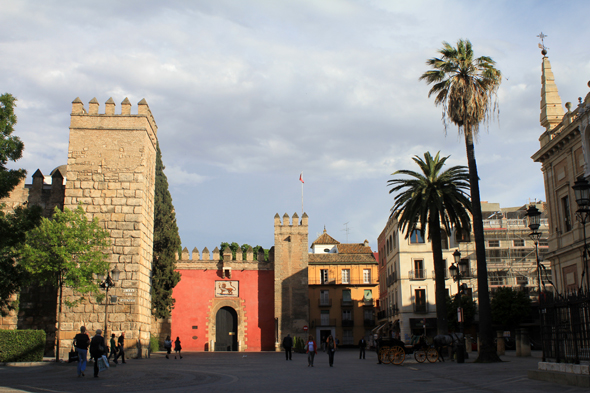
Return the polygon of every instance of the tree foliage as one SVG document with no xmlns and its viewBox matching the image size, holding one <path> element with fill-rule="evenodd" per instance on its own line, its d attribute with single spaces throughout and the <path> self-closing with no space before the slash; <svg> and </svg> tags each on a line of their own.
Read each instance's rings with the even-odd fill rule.
<svg viewBox="0 0 590 393">
<path fill-rule="evenodd" d="M 164 173 L 165 166 L 162 161 L 161 152 L 158 143 L 156 158 L 155 198 L 153 259 L 152 272 L 152 313 L 158 318 L 168 318 L 174 305 L 175 301 L 172 296 L 173 290 L 180 280 L 180 273 L 176 271 L 176 254 L 181 247 L 181 243 L 174 209 L 167 179 Z"/>
<path fill-rule="evenodd" d="M 443 107 L 443 121 L 446 129 L 448 119 L 457 126 L 459 134 L 464 134 L 468 164 L 472 211 L 478 275 L 479 333 L 481 344 L 478 361 L 483 362 L 495 362 L 499 361 L 493 341 L 492 321 L 485 253 L 484 235 L 477 168 L 474 145 L 474 138 L 478 132 L 480 123 L 485 123 L 498 113 L 497 99 L 497 91 L 502 81 L 501 72 L 495 68 L 495 62 L 487 56 L 475 57 L 470 40 L 459 39 L 456 48 L 444 41 L 443 48 L 439 50 L 440 57 L 431 58 L 426 62 L 432 69 L 424 73 L 420 78 L 432 86 L 428 95 L 435 95 L 435 104 Z"/>
<path fill-rule="evenodd" d="M 518 327 L 520 323 L 530 315 L 530 298 L 527 292 L 515 290 L 509 287 L 502 287 L 497 289 L 491 301 L 492 318 L 493 324 L 498 326 L 505 330 L 510 330 Z"/>
<path fill-rule="evenodd" d="M 476 303 L 470 295 L 461 295 L 461 307 L 463 308 L 464 326 L 465 328 L 469 328 L 473 323 L 475 319 L 475 315 L 477 314 L 477 307 Z M 448 315 L 448 324 L 450 331 L 459 332 L 460 325 L 458 321 L 458 314 L 459 300 L 456 295 L 451 298 L 448 295 L 446 300 Z"/>
<path fill-rule="evenodd" d="M 235 242 L 230 243 L 228 242 L 221 242 L 220 247 L 220 260 L 224 259 L 223 258 L 223 250 L 228 246 L 232 251 L 232 260 L 236 260 L 236 254 L 239 249 L 242 253 L 242 260 L 246 260 L 247 256 L 247 251 L 251 246 L 248 244 L 242 244 L 241 246 Z M 252 248 L 253 254 L 253 259 L 257 261 L 259 251 L 263 251 L 265 256 L 265 260 L 268 260 L 269 256 L 269 249 L 264 249 L 262 246 L 258 245 Z"/>
<path fill-rule="evenodd" d="M 452 228 L 464 230 L 470 229 L 470 218 L 468 212 L 472 207 L 466 192 L 469 186 L 466 168 L 462 166 L 455 166 L 443 171 L 444 164 L 449 157 L 440 158 L 440 152 L 434 157 L 427 151 L 422 159 L 416 155 L 413 160 L 419 167 L 422 173 L 406 170 L 397 171 L 391 175 L 407 175 L 410 179 L 392 179 L 387 182 L 392 188 L 389 193 L 400 192 L 395 196 L 392 215 L 398 220 L 401 231 L 406 231 L 405 238 L 409 238 L 414 231 L 419 231 L 423 238 L 427 228 L 431 244 L 433 255 L 435 275 L 437 322 L 438 334 L 446 334 L 448 330 L 446 305 L 445 272 L 445 266 L 443 258 L 441 236 L 441 227 L 446 228 L 446 233 L 450 235 Z"/>
<path fill-rule="evenodd" d="M 25 243 L 26 236 L 26 232 L 36 227 L 41 221 L 42 209 L 38 206 L 24 207 L 26 206 L 19 206 L 12 212 L 6 213 L 0 210 L 0 315 L 5 316 L 7 312 L 14 309 L 15 307 L 11 300 L 13 295 L 19 292 L 20 288 L 27 282 L 28 275 L 22 264 L 17 263 Z"/>
<path fill-rule="evenodd" d="M 17 122 L 17 117 L 14 111 L 17 99 L 8 93 L 6 93 L 0 96 L 0 198 L 5 198 L 19 183 L 26 175 L 26 170 L 22 169 L 7 169 L 6 164 L 10 161 L 16 161 L 21 158 L 24 145 L 18 136 L 11 135 Z"/>
</svg>

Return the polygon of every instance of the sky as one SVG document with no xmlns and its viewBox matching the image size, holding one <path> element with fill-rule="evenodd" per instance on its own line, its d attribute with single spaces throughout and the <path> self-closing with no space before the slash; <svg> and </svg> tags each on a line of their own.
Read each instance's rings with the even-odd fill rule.
<svg viewBox="0 0 590 393">
<path fill-rule="evenodd" d="M 482 127 L 475 147 L 482 200 L 500 203 L 502 207 L 521 206 L 531 200 L 545 200 L 541 166 L 529 158 L 539 149 L 541 57 L 538 34 L 543 33 L 562 103 L 573 102 L 589 93 L 590 57 L 583 37 L 589 37 L 590 1 L 383 1 L 321 0 L 104 1 L 99 2 L 0 0 L 0 93 L 8 92 L 18 98 L 16 134 L 25 142 L 23 158 L 10 166 L 28 169 L 28 184 L 37 168 L 45 174 L 67 162 L 71 102 L 79 96 L 86 106 L 95 96 L 100 103 L 99 114 L 110 97 L 117 103 L 116 114 L 126 96 L 132 103 L 132 113 L 137 113 L 137 103 L 145 97 L 158 125 L 158 138 L 176 213 L 183 248 L 213 249 L 223 241 L 272 247 L 275 214 L 301 214 L 302 208 L 309 215 L 309 243 L 325 230 L 339 242 L 369 242 L 374 251 L 394 201 L 386 183 L 399 169 L 417 169 L 411 157 L 440 151 L 450 165 L 467 165 L 464 140 L 453 126 L 443 127 L 440 107 L 436 107 L 420 75 L 429 69 L 425 60 L 436 56 L 444 40 L 454 44 L 461 38 L 471 40 L 476 56 L 491 56 L 504 76 L 498 95 L 500 110 L 498 120 Z"/>
</svg>

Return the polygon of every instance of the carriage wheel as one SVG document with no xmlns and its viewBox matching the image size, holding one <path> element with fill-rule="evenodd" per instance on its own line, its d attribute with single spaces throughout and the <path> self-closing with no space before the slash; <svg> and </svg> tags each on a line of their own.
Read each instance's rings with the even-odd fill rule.
<svg viewBox="0 0 590 393">
<path fill-rule="evenodd" d="M 414 351 L 414 357 L 417 362 L 421 363 L 425 362 L 425 361 L 427 357 L 427 353 L 423 350 L 418 350 Z"/>
<path fill-rule="evenodd" d="M 390 350 L 389 348 L 385 348 L 380 350 L 379 355 L 380 358 L 382 363 L 387 364 L 391 363 L 390 355 Z"/>
<path fill-rule="evenodd" d="M 429 362 L 434 363 L 438 360 L 439 355 L 437 350 L 434 348 L 429 348 L 427 351 L 426 355 Z"/>
<path fill-rule="evenodd" d="M 405 359 L 405 353 L 404 349 L 398 346 L 391 348 L 390 355 L 390 361 L 394 363 L 392 364 L 398 365 L 402 364 Z"/>
</svg>

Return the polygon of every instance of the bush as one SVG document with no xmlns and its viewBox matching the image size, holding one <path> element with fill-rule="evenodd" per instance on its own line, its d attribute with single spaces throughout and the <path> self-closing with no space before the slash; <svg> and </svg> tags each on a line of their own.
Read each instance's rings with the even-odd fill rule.
<svg viewBox="0 0 590 393">
<path fill-rule="evenodd" d="M 293 347 L 294 352 L 300 353 L 304 353 L 306 352 L 305 345 L 305 340 L 304 340 L 301 338 L 297 337 L 293 337 L 294 343 L 294 349 Z"/>
<path fill-rule="evenodd" d="M 0 330 L 0 362 L 38 362 L 43 360 L 46 337 L 45 331 L 41 330 Z"/>
<path fill-rule="evenodd" d="M 160 347 L 159 342 L 159 338 L 156 336 L 150 336 L 150 351 L 152 352 L 156 352 L 160 350 L 159 347 Z"/>
</svg>

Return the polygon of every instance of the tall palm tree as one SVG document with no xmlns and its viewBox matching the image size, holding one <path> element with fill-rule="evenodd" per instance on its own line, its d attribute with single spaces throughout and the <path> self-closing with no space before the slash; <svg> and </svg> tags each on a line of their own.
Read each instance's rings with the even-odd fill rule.
<svg viewBox="0 0 590 393">
<path fill-rule="evenodd" d="M 485 123 L 498 112 L 496 94 L 501 82 L 501 72 L 494 67 L 495 63 L 490 57 L 483 56 L 475 58 L 470 41 L 459 39 L 456 48 L 443 41 L 443 48 L 439 50 L 440 58 L 431 58 L 425 63 L 433 68 L 425 73 L 419 78 L 432 86 L 429 92 L 429 97 L 435 94 L 435 104 L 443 106 L 443 121 L 446 127 L 448 119 L 458 127 L 459 134 L 464 134 L 468 161 L 474 232 L 476 252 L 478 279 L 479 320 L 480 349 L 478 361 L 487 362 L 500 361 L 493 345 L 493 336 L 491 312 L 485 255 L 484 235 L 480 199 L 477 168 L 474 149 L 474 137 L 478 132 L 480 123 Z"/>
<path fill-rule="evenodd" d="M 455 166 L 443 171 L 443 167 L 448 157 L 440 158 L 440 151 L 434 158 L 427 151 L 424 155 L 424 160 L 417 156 L 412 158 L 418 165 L 422 173 L 406 170 L 398 170 L 391 175 L 407 175 L 410 179 L 392 179 L 387 182 L 392 188 L 389 193 L 400 192 L 394 197 L 393 215 L 397 220 L 406 239 L 411 236 L 414 231 L 419 231 L 423 238 L 427 228 L 432 247 L 435 275 L 435 293 L 438 334 L 448 334 L 448 326 L 446 306 L 445 269 L 442 250 L 441 233 L 441 225 L 450 234 L 453 228 L 466 230 L 470 229 L 470 218 L 468 212 L 472 207 L 466 191 L 469 189 L 468 174 L 465 166 Z"/>
</svg>

